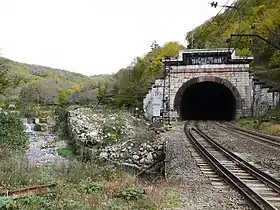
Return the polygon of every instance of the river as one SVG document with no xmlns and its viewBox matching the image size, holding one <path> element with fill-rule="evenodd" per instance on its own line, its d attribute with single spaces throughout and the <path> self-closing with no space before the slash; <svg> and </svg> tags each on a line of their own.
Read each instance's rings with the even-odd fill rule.
<svg viewBox="0 0 280 210">
<path fill-rule="evenodd" d="M 36 164 L 50 164 L 63 163 L 67 162 L 67 159 L 57 154 L 56 151 L 58 148 L 62 148 L 66 146 L 66 143 L 63 141 L 58 141 L 57 135 L 48 131 L 41 132 L 37 131 L 34 131 L 34 124 L 32 123 L 28 123 L 26 118 L 22 120 L 26 127 L 26 132 L 28 136 L 29 144 L 26 154 L 28 158 L 29 163 L 33 165 Z"/>
</svg>

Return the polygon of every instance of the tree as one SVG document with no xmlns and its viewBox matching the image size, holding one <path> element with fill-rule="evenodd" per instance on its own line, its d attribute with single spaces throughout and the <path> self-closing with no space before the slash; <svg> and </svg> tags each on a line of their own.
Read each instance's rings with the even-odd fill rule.
<svg viewBox="0 0 280 210">
<path fill-rule="evenodd" d="M 61 91 L 58 96 L 58 100 L 60 104 L 64 104 L 67 103 L 68 99 L 68 95 L 67 95 L 66 91 Z"/>
<path fill-rule="evenodd" d="M 101 86 L 101 84 L 98 85 L 97 92 L 97 97 L 98 101 L 102 101 L 107 99 L 109 95 L 108 88 L 108 84 L 107 82 L 103 85 L 105 86 Z"/>
<path fill-rule="evenodd" d="M 226 40 L 233 33 L 255 33 L 267 39 L 272 43 L 280 45 L 280 5 L 279 0 L 263 1 L 265 0 L 238 0 L 235 5 L 239 9 L 228 9 L 223 13 L 219 15 L 213 20 L 212 18 L 193 30 L 188 32 L 186 38 L 189 44 L 188 48 L 207 48 L 216 48 L 227 47 Z M 245 37 L 241 38 L 237 37 L 232 40 L 232 47 L 236 47 L 236 51 L 237 55 L 253 55 L 254 57 L 253 65 L 269 67 L 274 68 L 279 66 L 280 60 L 278 52 L 268 44 L 257 38 L 252 38 L 253 45 L 250 44 L 250 37 Z M 256 26 L 256 29 L 251 29 L 252 24 Z"/>
<path fill-rule="evenodd" d="M 156 77 L 163 74 L 163 66 L 162 59 L 167 56 L 170 57 L 175 58 L 179 55 L 179 51 L 183 49 L 183 46 L 176 42 L 169 42 L 163 45 L 162 47 L 154 42 L 152 45 L 152 50 L 142 57 L 143 58 L 138 57 L 134 60 L 130 66 L 125 69 L 122 69 L 117 73 L 113 77 L 117 79 L 116 89 L 118 90 L 118 94 L 115 100 L 117 104 L 126 106 L 131 107 L 140 107 L 142 103 L 142 99 L 146 94 L 154 81 Z"/>
<path fill-rule="evenodd" d="M 8 70 L 9 70 L 7 65 L 7 61 L 1 58 L 0 59 L 0 95 L 4 95 L 6 89 L 9 87 L 10 83 L 8 72 Z"/>
</svg>

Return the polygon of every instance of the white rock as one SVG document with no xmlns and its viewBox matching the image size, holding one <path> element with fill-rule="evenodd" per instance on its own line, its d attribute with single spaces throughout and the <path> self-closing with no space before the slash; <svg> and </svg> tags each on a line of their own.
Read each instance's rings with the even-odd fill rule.
<svg viewBox="0 0 280 210">
<path fill-rule="evenodd" d="M 147 157 L 145 162 L 148 163 L 152 163 L 153 161 L 153 157 L 152 153 L 148 153 Z"/>
<path fill-rule="evenodd" d="M 101 152 L 99 156 L 101 158 L 107 158 L 109 154 L 106 152 Z"/>
<path fill-rule="evenodd" d="M 91 131 L 89 134 L 89 136 L 93 138 L 94 137 L 98 135 L 98 132 L 94 130 L 95 131 Z"/>
<path fill-rule="evenodd" d="M 134 155 L 131 157 L 135 160 L 138 160 L 140 157 L 138 155 Z"/>
<path fill-rule="evenodd" d="M 145 160 L 143 157 L 139 162 L 142 164 L 146 161 Z"/>
</svg>

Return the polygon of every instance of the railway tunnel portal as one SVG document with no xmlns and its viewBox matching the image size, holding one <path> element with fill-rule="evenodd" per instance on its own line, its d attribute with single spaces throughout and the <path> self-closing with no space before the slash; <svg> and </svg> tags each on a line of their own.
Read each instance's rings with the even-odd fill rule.
<svg viewBox="0 0 280 210">
<path fill-rule="evenodd" d="M 161 77 L 156 79 L 143 100 L 143 108 L 145 117 L 149 119 L 163 119 L 167 118 L 173 120 L 225 120 L 229 121 L 248 116 L 257 116 L 263 113 L 268 109 L 277 106 L 279 99 L 279 92 L 275 91 L 270 91 L 270 89 L 256 83 L 255 77 L 250 72 L 250 62 L 254 59 L 251 57 L 242 57 L 236 56 L 233 49 L 221 48 L 223 49 L 186 49 L 180 52 L 177 60 L 171 60 L 171 59 L 163 61 L 165 66 L 165 74 Z"/>
<path fill-rule="evenodd" d="M 198 77 L 188 81 L 181 86 L 178 90 L 175 96 L 174 102 L 174 106 L 177 111 L 178 109 L 178 114 L 182 120 L 219 120 L 230 121 L 235 119 L 237 110 L 241 109 L 240 103 L 241 99 L 240 93 L 238 91 L 229 81 L 216 77 Z"/>
</svg>

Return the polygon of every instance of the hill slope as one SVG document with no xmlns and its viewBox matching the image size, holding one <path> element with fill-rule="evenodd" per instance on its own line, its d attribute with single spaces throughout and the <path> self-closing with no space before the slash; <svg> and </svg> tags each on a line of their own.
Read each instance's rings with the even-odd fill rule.
<svg viewBox="0 0 280 210">
<path fill-rule="evenodd" d="M 228 9 L 223 13 L 207 21 L 193 30 L 187 33 L 186 38 L 190 44 L 192 40 L 192 35 L 195 40 L 193 44 L 195 48 L 204 48 L 227 47 L 226 39 L 230 38 L 230 34 L 235 33 L 252 33 L 260 35 L 271 42 L 279 46 L 280 46 L 280 0 L 239 0 L 235 3 L 236 9 Z M 268 44 L 257 38 L 253 38 L 250 45 L 250 37 L 244 37 L 241 39 L 237 37 L 232 39 L 232 45 L 236 47 L 236 51 L 238 55 L 253 55 L 255 59 L 252 64 L 257 69 L 261 71 L 260 75 L 261 75 L 268 79 L 275 78 L 267 75 L 262 71 L 268 68 L 273 69 L 280 70 L 280 51 L 273 48 Z M 255 24 L 255 29 L 251 29 L 252 24 Z M 278 77 L 276 81 L 280 83 L 280 78 Z M 191 43 L 188 47 L 189 48 L 193 47 Z M 279 75 L 279 72 L 275 74 Z"/>
<path fill-rule="evenodd" d="M 79 94 L 79 98 L 79 99 L 86 100 L 91 100 L 95 99 L 96 91 L 95 89 L 101 84 L 103 84 L 112 77 L 109 75 L 98 75 L 90 77 L 82 74 L 59 69 L 51 68 L 45 66 L 25 64 L 5 59 L 6 58 L 0 58 L 1 59 L 6 61 L 11 82 L 11 86 L 6 90 L 5 95 L 0 96 L 0 102 L 8 99 L 10 101 L 17 101 L 45 103 L 55 103 L 59 99 L 59 95 L 63 92 L 70 92 L 71 94 L 79 92 L 76 96 L 76 101 Z"/>
</svg>

